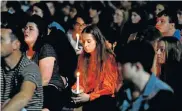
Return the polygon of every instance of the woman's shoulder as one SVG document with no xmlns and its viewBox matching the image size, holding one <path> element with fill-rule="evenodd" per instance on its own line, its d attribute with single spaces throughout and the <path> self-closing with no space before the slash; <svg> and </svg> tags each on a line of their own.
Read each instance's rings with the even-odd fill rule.
<svg viewBox="0 0 182 111">
<path fill-rule="evenodd" d="M 56 53 L 52 45 L 51 45 L 47 43 L 46 43 L 42 45 L 40 52 L 40 56 L 43 57 L 51 56 L 56 57 Z"/>
<path fill-rule="evenodd" d="M 107 56 L 107 61 L 108 61 L 115 64 L 116 62 L 115 57 L 116 56 L 110 53 L 108 53 Z"/>
<path fill-rule="evenodd" d="M 114 58 L 114 55 L 110 53 L 107 53 L 107 57 L 110 58 Z"/>
</svg>

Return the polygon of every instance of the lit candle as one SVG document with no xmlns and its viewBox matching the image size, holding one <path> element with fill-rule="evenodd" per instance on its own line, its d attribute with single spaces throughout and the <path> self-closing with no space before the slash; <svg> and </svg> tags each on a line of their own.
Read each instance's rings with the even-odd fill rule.
<svg viewBox="0 0 182 111">
<path fill-rule="evenodd" d="M 77 82 L 76 87 L 77 85 L 76 92 L 78 95 L 79 93 L 79 79 L 80 73 L 78 71 L 76 75 L 77 77 Z"/>
<path fill-rule="evenodd" d="M 79 34 L 77 32 L 76 36 L 77 40 L 75 49 L 78 50 L 80 49 L 78 49 L 79 39 Z"/>
</svg>

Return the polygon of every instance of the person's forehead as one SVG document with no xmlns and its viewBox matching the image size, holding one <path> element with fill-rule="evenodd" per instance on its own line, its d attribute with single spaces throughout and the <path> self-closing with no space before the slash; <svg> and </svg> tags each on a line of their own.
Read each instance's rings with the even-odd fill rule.
<svg viewBox="0 0 182 111">
<path fill-rule="evenodd" d="M 165 46 L 165 42 L 164 41 L 160 41 L 159 44 L 159 46 Z"/>
<path fill-rule="evenodd" d="M 160 16 L 162 17 L 158 17 L 158 19 L 169 20 L 169 17 L 164 15 Z"/>
<path fill-rule="evenodd" d="M 138 13 L 134 11 L 133 10 L 132 15 L 138 15 Z"/>
<path fill-rule="evenodd" d="M 97 11 L 97 9 L 92 7 L 90 7 L 90 10 Z"/>
<path fill-rule="evenodd" d="M 116 9 L 115 13 L 122 14 L 124 12 L 122 10 L 118 9 Z"/>
<path fill-rule="evenodd" d="M 31 27 L 36 27 L 37 25 L 33 22 L 28 22 L 26 26 Z"/>
<path fill-rule="evenodd" d="M 54 5 L 53 2 L 48 2 L 45 4 L 50 5 Z"/>
<path fill-rule="evenodd" d="M 161 4 L 157 4 L 157 8 L 163 8 L 165 7 Z"/>
<path fill-rule="evenodd" d="M 84 33 L 82 34 L 83 40 L 92 40 L 93 39 L 93 35 L 89 33 Z"/>
<path fill-rule="evenodd" d="M 35 6 L 34 5 L 33 10 L 41 10 L 42 12 L 41 8 L 37 7 L 39 6 Z"/>
<path fill-rule="evenodd" d="M 83 19 L 80 17 L 79 16 L 76 20 L 76 22 L 80 23 L 81 24 L 85 23 Z"/>
</svg>

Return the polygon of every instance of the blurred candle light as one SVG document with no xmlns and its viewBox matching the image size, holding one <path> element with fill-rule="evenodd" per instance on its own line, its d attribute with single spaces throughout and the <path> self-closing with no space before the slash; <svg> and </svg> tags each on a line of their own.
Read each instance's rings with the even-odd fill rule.
<svg viewBox="0 0 182 111">
<path fill-rule="evenodd" d="M 76 93 L 79 94 L 79 80 L 80 72 L 77 72 L 76 77 L 77 75 L 77 82 L 76 87 L 77 85 L 76 89 Z"/>
<path fill-rule="evenodd" d="M 77 32 L 76 36 L 77 40 L 75 49 L 78 50 L 79 50 L 78 46 L 79 42 L 79 34 Z"/>
</svg>

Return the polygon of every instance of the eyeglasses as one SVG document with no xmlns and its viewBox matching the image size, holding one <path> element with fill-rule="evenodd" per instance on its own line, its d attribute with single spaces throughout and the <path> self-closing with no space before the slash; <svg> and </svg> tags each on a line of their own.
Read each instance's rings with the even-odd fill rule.
<svg viewBox="0 0 182 111">
<path fill-rule="evenodd" d="M 80 27 L 85 27 L 87 25 L 85 24 L 81 24 L 77 22 L 76 21 L 76 25 Z"/>
</svg>

